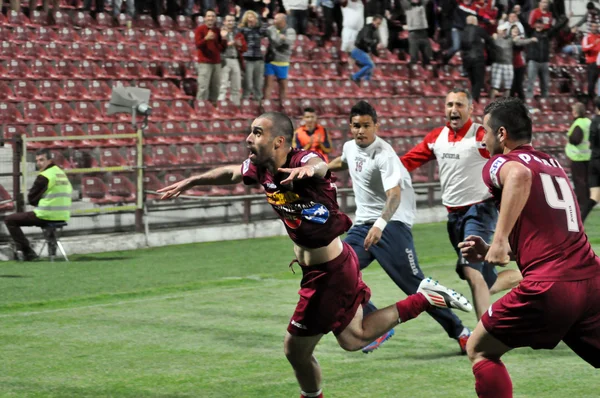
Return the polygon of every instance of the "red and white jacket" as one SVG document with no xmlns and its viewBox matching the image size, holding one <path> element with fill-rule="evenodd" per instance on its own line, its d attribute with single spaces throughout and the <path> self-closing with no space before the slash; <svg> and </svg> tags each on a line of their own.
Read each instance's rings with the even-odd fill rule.
<svg viewBox="0 0 600 398">
<path fill-rule="evenodd" d="M 585 55 L 586 59 L 586 64 L 591 64 L 595 63 L 598 57 L 600 50 L 600 33 L 589 33 L 584 36 L 582 43 L 582 50 Z"/>
<path fill-rule="evenodd" d="M 452 130 L 448 125 L 437 128 L 428 133 L 422 142 L 400 158 L 406 169 L 410 172 L 432 160 L 437 159 L 442 190 L 442 203 L 451 211 L 482 202 L 492 197 L 482 178 L 482 170 L 490 156 L 483 141 L 485 130 L 480 124 L 474 123 L 469 119 L 461 129 L 457 131 Z"/>
</svg>

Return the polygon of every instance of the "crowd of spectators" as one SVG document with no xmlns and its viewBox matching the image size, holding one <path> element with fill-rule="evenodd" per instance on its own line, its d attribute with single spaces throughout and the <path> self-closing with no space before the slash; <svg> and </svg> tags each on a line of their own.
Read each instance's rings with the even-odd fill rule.
<svg viewBox="0 0 600 398">
<path fill-rule="evenodd" d="M 463 65 L 461 73 L 470 80 L 474 99 L 478 100 L 484 87 L 486 65 L 491 65 L 491 96 L 516 95 L 522 98 L 532 98 L 537 78 L 542 98 L 549 95 L 549 63 L 551 52 L 562 53 L 575 58 L 585 64 L 588 79 L 587 92 L 590 99 L 595 96 L 598 79 L 598 55 L 600 51 L 599 10 L 593 2 L 588 2 L 585 16 L 569 25 L 572 13 L 565 9 L 565 0 L 259 0 L 83 0 L 83 9 L 95 13 L 110 11 L 116 19 L 123 11 L 134 20 L 147 8 L 155 19 L 161 12 L 174 17 L 180 14 L 194 16 L 200 22 L 195 30 L 198 82 L 197 98 L 209 100 L 214 103 L 228 96 L 237 106 L 242 98 L 270 99 L 277 82 L 280 100 L 286 99 L 287 79 L 292 53 L 299 35 L 307 35 L 325 47 L 335 35 L 341 38 L 341 51 L 345 52 L 350 66 L 349 78 L 358 83 L 371 79 L 376 63 L 372 56 L 386 48 L 411 63 L 446 65 L 460 52 Z M 40 5 L 44 10 L 59 7 L 60 0 L 30 0 L 29 11 Z M 12 0 L 11 9 L 20 10 L 20 0 Z"/>
</svg>

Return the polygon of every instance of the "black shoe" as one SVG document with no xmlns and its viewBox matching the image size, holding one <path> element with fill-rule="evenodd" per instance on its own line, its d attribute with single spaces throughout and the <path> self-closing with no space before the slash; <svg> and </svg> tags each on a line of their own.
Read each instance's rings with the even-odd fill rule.
<svg viewBox="0 0 600 398">
<path fill-rule="evenodd" d="M 38 259 L 39 259 L 38 255 L 33 251 L 25 251 L 27 252 L 23 252 L 23 260 L 28 262 L 37 260 Z"/>
</svg>

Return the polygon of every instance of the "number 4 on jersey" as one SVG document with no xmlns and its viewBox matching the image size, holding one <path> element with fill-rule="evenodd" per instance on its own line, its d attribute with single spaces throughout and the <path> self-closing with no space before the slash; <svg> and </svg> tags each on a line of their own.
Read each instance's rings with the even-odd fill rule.
<svg viewBox="0 0 600 398">
<path fill-rule="evenodd" d="M 546 200 L 549 206 L 553 208 L 565 211 L 567 222 L 568 230 L 572 232 L 579 232 L 579 228 L 575 203 L 572 191 L 568 181 L 562 177 L 554 177 L 548 174 L 540 173 L 540 176 Z M 559 188 L 563 199 L 559 199 L 558 194 L 553 179 L 555 179 Z"/>
</svg>

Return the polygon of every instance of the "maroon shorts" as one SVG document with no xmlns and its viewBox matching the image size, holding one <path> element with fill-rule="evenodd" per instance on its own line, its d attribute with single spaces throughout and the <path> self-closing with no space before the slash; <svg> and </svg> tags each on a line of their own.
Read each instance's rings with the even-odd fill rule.
<svg viewBox="0 0 600 398">
<path fill-rule="evenodd" d="M 362 280 L 358 259 L 352 248 L 347 244 L 343 242 L 343 251 L 337 258 L 326 263 L 312 266 L 301 266 L 303 275 L 299 292 L 300 298 L 287 330 L 290 334 L 298 336 L 312 336 L 332 332 L 336 335 L 342 332 L 352 320 L 359 306 L 367 303 L 370 298 L 371 293 L 369 288 Z"/>
<path fill-rule="evenodd" d="M 595 367 L 600 367 L 600 275 L 589 279 L 578 281 L 547 282 L 524 280 L 515 288 L 492 305 L 481 319 L 484 327 L 494 337 L 511 348 L 526 347 L 537 349 L 552 349 L 562 340 L 581 357 Z"/>
</svg>

